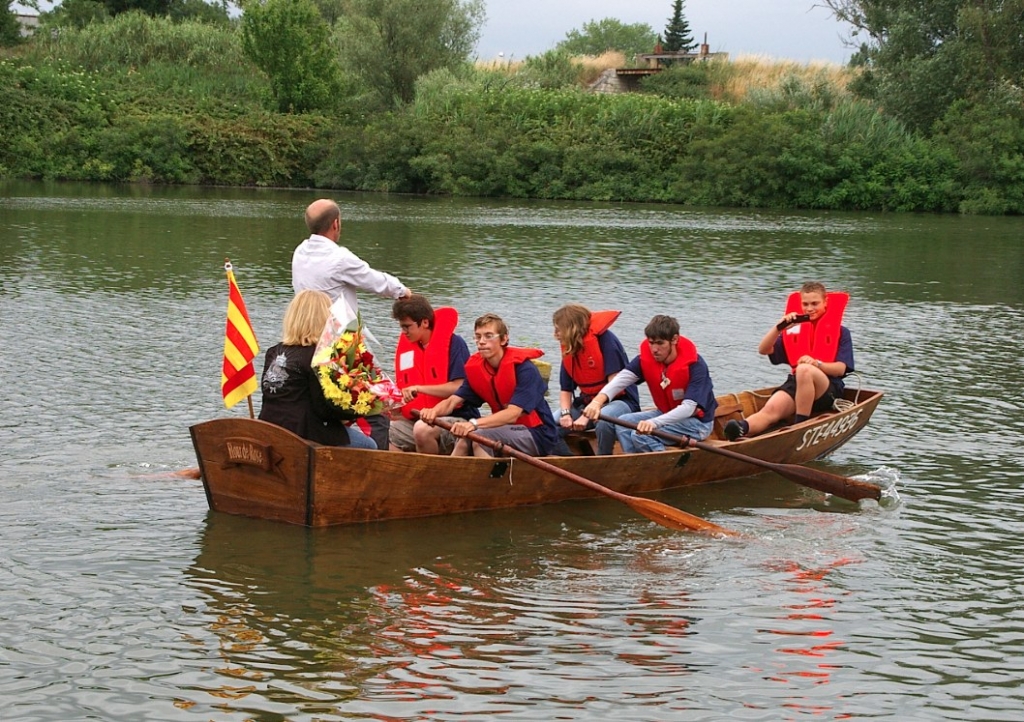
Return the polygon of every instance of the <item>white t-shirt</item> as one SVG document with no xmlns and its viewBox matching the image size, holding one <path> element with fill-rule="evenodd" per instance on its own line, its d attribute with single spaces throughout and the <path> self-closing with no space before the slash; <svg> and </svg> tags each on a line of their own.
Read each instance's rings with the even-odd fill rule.
<svg viewBox="0 0 1024 722">
<path fill-rule="evenodd" d="M 365 262 L 346 248 L 323 236 L 313 234 L 297 246 L 293 254 L 292 265 L 292 280 L 295 293 L 307 289 L 325 291 L 334 301 L 343 296 L 353 311 L 359 309 L 355 289 L 372 292 L 384 297 L 398 299 L 407 293 L 406 287 L 394 276 L 373 269 Z"/>
</svg>

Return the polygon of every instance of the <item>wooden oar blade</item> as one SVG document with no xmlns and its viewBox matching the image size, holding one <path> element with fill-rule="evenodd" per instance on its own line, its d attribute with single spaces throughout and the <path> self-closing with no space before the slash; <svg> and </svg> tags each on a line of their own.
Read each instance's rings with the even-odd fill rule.
<svg viewBox="0 0 1024 722">
<path fill-rule="evenodd" d="M 201 478 L 201 473 L 199 467 L 194 467 L 171 471 L 158 472 L 142 475 L 148 478 L 158 479 L 163 478 L 180 478 L 197 480 Z"/>
<path fill-rule="evenodd" d="M 657 501 L 634 496 L 630 496 L 625 499 L 625 503 L 638 513 L 658 524 L 676 530 L 703 533 L 715 536 L 737 536 L 737 533 L 706 520 Z"/>
<path fill-rule="evenodd" d="M 777 464 L 776 472 L 797 483 L 855 502 L 865 499 L 881 500 L 882 491 L 879 486 L 836 475 L 820 470 L 788 464 Z"/>
</svg>

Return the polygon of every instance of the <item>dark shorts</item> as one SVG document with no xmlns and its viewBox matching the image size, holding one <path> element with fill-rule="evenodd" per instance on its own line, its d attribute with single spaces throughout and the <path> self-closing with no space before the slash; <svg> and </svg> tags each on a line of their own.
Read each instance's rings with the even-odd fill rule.
<svg viewBox="0 0 1024 722">
<path fill-rule="evenodd" d="M 841 389 L 837 387 L 836 379 L 831 379 L 829 388 L 824 394 L 816 399 L 812 406 L 812 414 L 818 414 L 833 410 L 833 406 L 836 399 L 842 396 Z M 781 391 L 795 399 L 796 389 L 796 383 L 794 375 L 790 374 L 782 385 L 776 388 L 774 392 Z"/>
<path fill-rule="evenodd" d="M 526 426 L 520 425 L 505 425 L 503 426 L 476 430 L 478 434 L 500 442 L 512 448 L 533 456 L 538 456 L 539 452 L 532 434 Z M 496 453 L 494 449 L 484 444 L 479 445 L 486 450 L 492 457 Z"/>
</svg>

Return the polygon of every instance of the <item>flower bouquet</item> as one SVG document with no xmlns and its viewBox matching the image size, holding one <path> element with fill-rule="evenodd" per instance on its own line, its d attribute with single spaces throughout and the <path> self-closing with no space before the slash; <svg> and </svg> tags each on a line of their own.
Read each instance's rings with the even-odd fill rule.
<svg viewBox="0 0 1024 722">
<path fill-rule="evenodd" d="M 326 399 L 340 408 L 362 416 L 376 415 L 401 405 L 403 396 L 395 383 L 381 370 L 365 343 L 366 335 L 358 315 L 353 313 L 342 297 L 332 307 L 330 316 L 315 350 L 312 364 L 315 369 Z"/>
</svg>

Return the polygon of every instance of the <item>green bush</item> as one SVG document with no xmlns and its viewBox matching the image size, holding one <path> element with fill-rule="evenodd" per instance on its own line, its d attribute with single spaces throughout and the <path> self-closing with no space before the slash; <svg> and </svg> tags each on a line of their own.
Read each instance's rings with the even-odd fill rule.
<svg viewBox="0 0 1024 722">
<path fill-rule="evenodd" d="M 55 33 L 41 33 L 33 44 L 32 55 L 40 60 L 61 61 L 90 70 L 131 70 L 136 72 L 152 63 L 165 62 L 213 70 L 247 65 L 237 33 L 231 30 L 196 21 L 174 22 L 168 18 L 153 18 L 136 10 L 121 14 L 106 22 L 93 22 L 79 29 L 67 27 Z"/>
<path fill-rule="evenodd" d="M 336 103 L 340 88 L 339 70 L 330 41 L 330 30 L 312 0 L 259 0 L 248 4 L 242 23 L 243 48 L 246 54 L 269 78 L 278 111 L 294 113 L 331 109 Z"/>
<path fill-rule="evenodd" d="M 651 93 L 670 98 L 709 98 L 713 72 L 710 63 L 702 62 L 676 65 L 660 72 L 641 79 L 640 88 L 642 92 Z"/>
<path fill-rule="evenodd" d="M 1007 83 L 971 101 L 956 101 L 936 126 L 936 143 L 957 160 L 957 179 L 962 189 L 963 197 L 958 209 L 963 213 L 982 214 L 1024 214 L 1024 93 L 1016 86 Z"/>
</svg>

